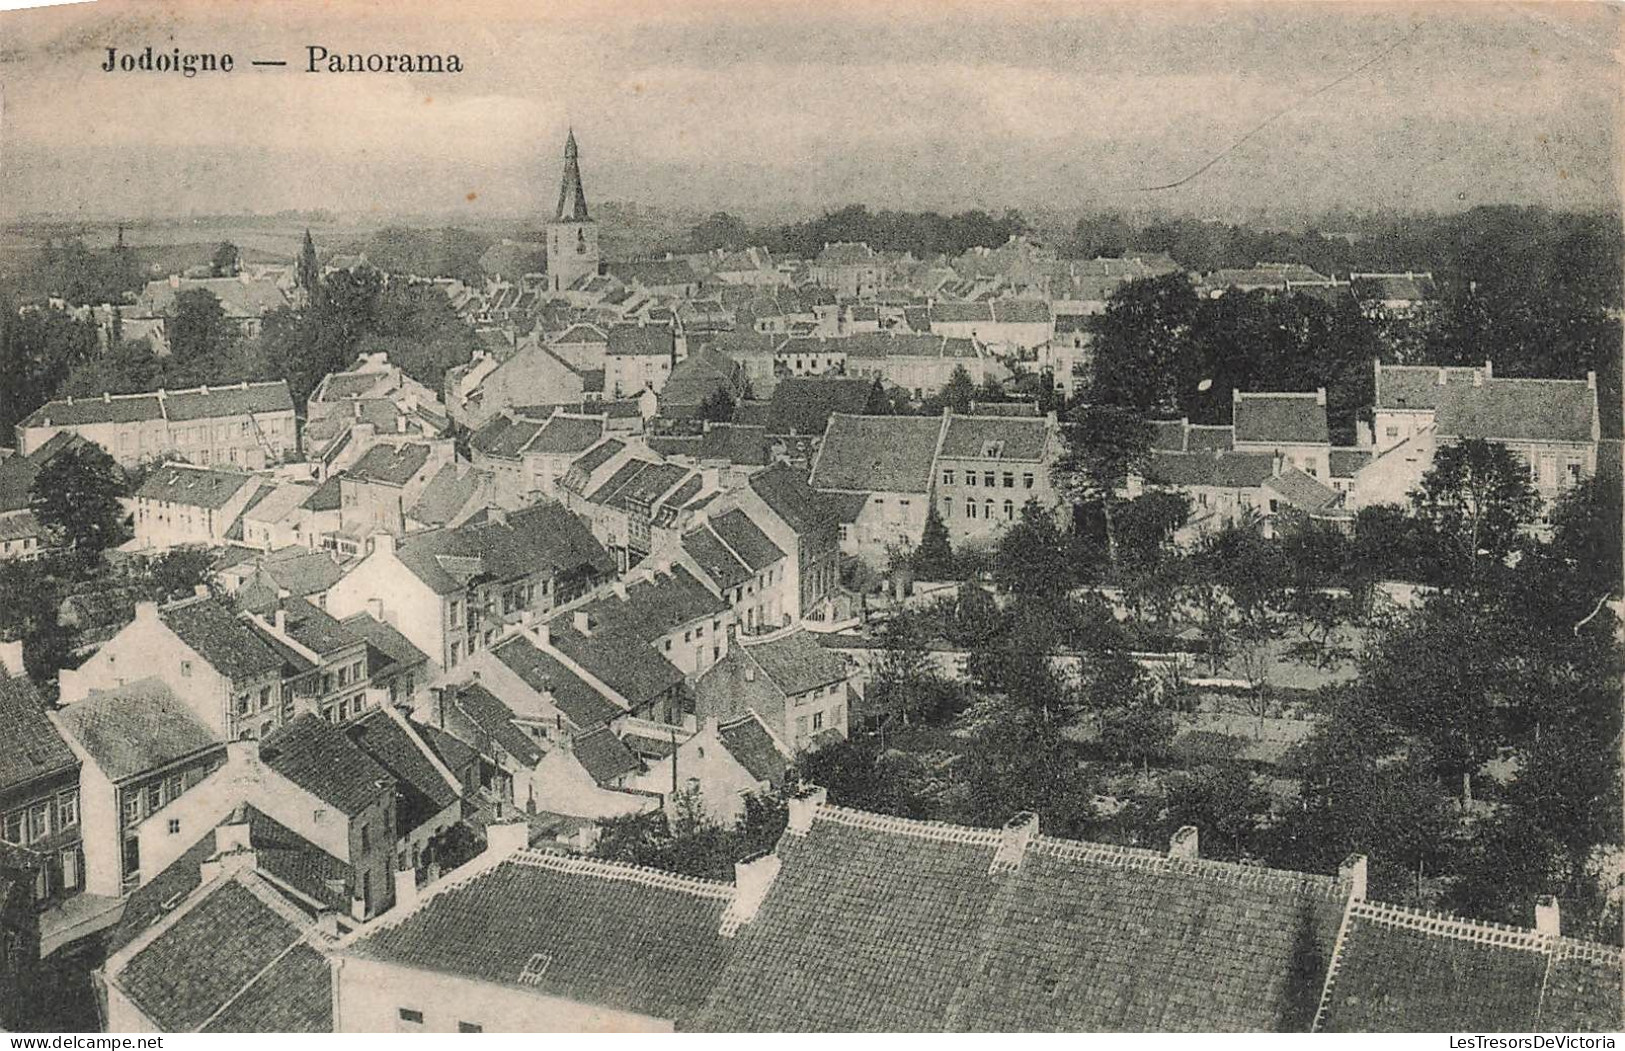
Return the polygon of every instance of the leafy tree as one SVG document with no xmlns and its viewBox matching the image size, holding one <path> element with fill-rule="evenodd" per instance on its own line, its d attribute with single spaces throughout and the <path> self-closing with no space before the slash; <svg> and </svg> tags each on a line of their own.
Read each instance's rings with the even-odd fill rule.
<svg viewBox="0 0 1625 1051">
<path fill-rule="evenodd" d="M 1439 447 L 1432 466 L 1411 496 L 1417 515 L 1441 537 L 1456 566 L 1462 569 L 1477 566 L 1481 557 L 1498 563 L 1518 545 L 1521 530 L 1533 522 L 1541 504 L 1530 483 L 1528 467 L 1502 444 L 1474 439 Z"/>
<path fill-rule="evenodd" d="M 176 547 L 155 558 L 148 569 L 154 597 L 160 601 L 193 594 L 199 585 L 207 585 L 210 580 L 214 557 L 210 549 L 194 547 Z"/>
<path fill-rule="evenodd" d="M 726 212 L 716 212 L 694 226 L 689 235 L 690 247 L 697 252 L 707 252 L 719 249 L 738 250 L 749 246 L 752 242 L 752 231 L 744 221 Z"/>
<path fill-rule="evenodd" d="M 733 399 L 726 390 L 718 388 L 704 398 L 699 408 L 700 419 L 717 423 L 726 423 L 733 419 L 735 406 Z"/>
<path fill-rule="evenodd" d="M 911 755 L 883 748 L 878 738 L 864 736 L 837 741 L 801 756 L 788 781 L 826 787 L 830 802 L 849 807 L 912 818 L 925 818 L 932 814 L 930 798 L 931 778 L 923 763 Z"/>
<path fill-rule="evenodd" d="M 912 554 L 914 572 L 921 580 L 947 580 L 956 578 L 955 562 L 946 527 L 933 503 L 928 509 L 921 541 Z"/>
<path fill-rule="evenodd" d="M 224 352 L 235 336 L 218 298 L 206 289 L 194 288 L 178 292 L 166 327 L 172 354 L 177 362 L 189 362 L 217 357 Z"/>
<path fill-rule="evenodd" d="M 315 246 L 309 229 L 307 227 L 296 266 L 296 286 L 304 292 L 307 302 L 316 298 L 321 275 Z"/>
<path fill-rule="evenodd" d="M 1180 827 L 1188 825 L 1199 829 L 1201 856 L 1218 860 L 1239 860 L 1255 853 L 1259 829 L 1270 813 L 1270 797 L 1257 777 L 1238 764 L 1200 766 L 1171 774 L 1166 783 L 1165 808 L 1159 828 L 1159 841 L 1168 837 Z"/>
<path fill-rule="evenodd" d="M 968 372 L 962 364 L 957 364 L 943 388 L 940 395 L 942 403 L 956 413 L 965 414 L 970 412 L 977 393 L 975 384 Z"/>
<path fill-rule="evenodd" d="M 1005 531 L 999 540 L 994 559 L 993 578 L 1001 590 L 1016 594 L 1051 595 L 1061 593 L 1071 588 L 1079 576 L 1078 551 L 1071 538 L 1060 530 L 1049 510 L 1030 500 L 1023 508 L 1019 519 Z"/>
<path fill-rule="evenodd" d="M 236 277 L 240 268 L 240 253 L 236 246 L 228 242 L 224 242 L 219 245 L 211 258 L 210 268 L 213 277 Z"/>
<path fill-rule="evenodd" d="M 1052 469 L 1053 479 L 1058 489 L 1076 503 L 1097 503 L 1103 508 L 1108 554 L 1114 564 L 1117 559 L 1117 544 L 1113 513 L 1130 478 L 1146 474 L 1150 462 L 1151 428 L 1139 411 L 1110 405 L 1084 405 L 1073 411 L 1063 428 L 1064 448 Z"/>
<path fill-rule="evenodd" d="M 1140 414 L 1172 410 L 1178 405 L 1178 385 L 1188 353 L 1190 331 L 1199 304 L 1189 279 L 1177 273 L 1160 277 L 1130 280 L 1113 292 L 1105 312 L 1095 320 L 1094 349 L 1094 373 L 1087 400 L 1098 405 L 1109 405 Z"/>
<path fill-rule="evenodd" d="M 35 477 L 30 496 L 30 505 L 40 522 L 57 533 L 69 547 L 86 557 L 93 558 L 124 540 L 124 511 L 120 501 L 127 493 L 124 476 L 112 458 L 96 444 L 86 442 L 66 449 L 50 460 Z"/>
<path fill-rule="evenodd" d="M 867 694 L 871 710 L 895 719 L 907 726 L 912 718 L 926 713 L 930 701 L 937 695 L 935 674 L 932 669 L 923 628 L 914 612 L 897 607 L 886 623 L 882 637 L 882 652 Z"/>
<path fill-rule="evenodd" d="M 1191 504 L 1189 496 L 1182 491 L 1153 489 L 1120 504 L 1116 512 L 1114 524 L 1118 542 L 1117 554 L 1121 564 L 1139 570 L 1153 570 L 1171 555 L 1172 536 L 1188 522 Z"/>
</svg>

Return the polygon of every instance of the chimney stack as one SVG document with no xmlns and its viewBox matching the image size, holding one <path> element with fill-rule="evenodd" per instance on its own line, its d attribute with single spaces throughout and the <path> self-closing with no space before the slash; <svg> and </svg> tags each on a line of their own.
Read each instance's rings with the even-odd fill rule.
<svg viewBox="0 0 1625 1051">
<path fill-rule="evenodd" d="M 395 908 L 399 910 L 408 910 L 416 906 L 418 894 L 415 870 L 410 865 L 394 873 Z"/>
<path fill-rule="evenodd" d="M 1485 377 L 1489 379 L 1494 379 L 1492 360 L 1486 359 L 1483 371 Z"/>
<path fill-rule="evenodd" d="M 621 578 L 617 578 L 611 582 L 610 586 L 613 593 L 618 598 L 625 601 L 628 597 L 625 581 Z"/>
<path fill-rule="evenodd" d="M 1560 908 L 1557 898 L 1548 894 L 1537 897 L 1534 908 L 1536 933 L 1553 937 L 1561 936 Z"/>
<path fill-rule="evenodd" d="M 1186 860 L 1197 860 L 1199 856 L 1199 832 L 1196 826 L 1186 825 L 1177 830 L 1170 839 L 1169 857 Z"/>
<path fill-rule="evenodd" d="M 1325 406 L 1327 402 L 1326 388 L 1320 386 L 1316 391 L 1316 403 L 1320 406 Z"/>
<path fill-rule="evenodd" d="M 724 918 L 724 936 L 729 936 L 741 925 L 753 919 L 771 888 L 781 868 L 781 860 L 774 852 L 767 853 L 735 863 L 735 896 Z"/>
<path fill-rule="evenodd" d="M 820 786 L 811 786 L 801 794 L 788 800 L 788 831 L 798 835 L 804 835 L 810 830 L 815 812 L 827 803 L 827 790 Z"/>
<path fill-rule="evenodd" d="M 592 621 L 589 613 L 583 609 L 578 609 L 572 613 L 572 622 L 575 629 L 584 636 L 590 637 L 592 632 Z"/>
<path fill-rule="evenodd" d="M 274 612 L 274 624 L 276 632 L 281 635 L 286 635 L 286 611 L 279 606 Z"/>
<path fill-rule="evenodd" d="M 1030 810 L 1016 813 L 1002 828 L 1000 841 L 989 869 L 990 875 L 1002 871 L 1012 871 L 1019 868 L 1028 846 L 1038 834 L 1039 816 Z"/>
<path fill-rule="evenodd" d="M 1344 860 L 1339 869 L 1339 877 L 1350 885 L 1350 900 L 1363 901 L 1366 897 L 1368 864 L 1366 855 L 1356 853 L 1350 855 Z"/>
</svg>

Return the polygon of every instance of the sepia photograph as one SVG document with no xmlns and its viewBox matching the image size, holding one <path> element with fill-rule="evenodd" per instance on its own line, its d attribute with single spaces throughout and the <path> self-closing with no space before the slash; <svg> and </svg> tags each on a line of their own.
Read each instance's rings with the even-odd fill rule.
<svg viewBox="0 0 1625 1051">
<path fill-rule="evenodd" d="M 1610 1048 L 1625 1027 L 1625 485 L 1622 372 L 1625 6 L 1607 2 L 955 0 L 325 0 L 26 0 L 0 12 L 0 1029 L 11 1048 L 163 1048 L 164 1034 L 1086 1033 L 1158 1048 L 1182 1033 L 1451 1034 L 1449 1047 Z"/>
</svg>

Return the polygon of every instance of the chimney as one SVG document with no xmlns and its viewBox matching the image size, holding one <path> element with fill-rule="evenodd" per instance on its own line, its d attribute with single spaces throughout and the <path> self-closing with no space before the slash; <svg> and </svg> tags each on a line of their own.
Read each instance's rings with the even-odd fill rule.
<svg viewBox="0 0 1625 1051">
<path fill-rule="evenodd" d="M 1284 467 L 1284 454 L 1278 449 L 1274 454 L 1272 462 L 1272 475 L 1277 478 L 1282 474 Z"/>
<path fill-rule="evenodd" d="M 372 553 L 385 552 L 393 554 L 395 550 L 395 537 L 386 530 L 374 534 L 369 539 L 369 546 Z"/>
<path fill-rule="evenodd" d="M 104 392 L 103 399 L 105 404 L 110 403 L 111 399 L 111 394 L 108 392 Z"/>
<path fill-rule="evenodd" d="M 1233 388 L 1232 395 L 1233 393 L 1233 404 L 1241 403 L 1242 398 L 1241 393 L 1238 388 Z"/>
<path fill-rule="evenodd" d="M 237 850 L 246 850 L 251 848 L 250 834 L 251 825 L 245 820 L 217 826 L 215 833 L 215 845 L 218 853 L 226 853 Z"/>
<path fill-rule="evenodd" d="M 1436 382 L 1438 386 L 1445 386 L 1447 383 L 1447 372 L 1444 367 L 1440 367 L 1437 372 L 1437 380 Z"/>
<path fill-rule="evenodd" d="M 1005 871 L 1013 871 L 1019 867 L 1029 845 L 1038 834 L 1039 816 L 1030 810 L 1016 813 L 1002 828 L 1000 842 L 990 865 L 989 874 Z"/>
<path fill-rule="evenodd" d="M 366 610 L 369 616 L 381 623 L 384 621 L 383 605 L 381 600 L 377 598 L 370 598 L 366 600 Z"/>
<path fill-rule="evenodd" d="M 1355 853 L 1350 855 L 1344 860 L 1339 869 L 1339 878 L 1349 884 L 1350 901 L 1362 901 L 1366 899 L 1367 879 L 1367 855 Z"/>
<path fill-rule="evenodd" d="M 394 873 L 395 908 L 399 910 L 409 910 L 417 904 L 418 894 L 416 872 L 409 866 Z"/>
<path fill-rule="evenodd" d="M 1586 375 L 1586 380 L 1588 388 L 1594 391 L 1597 389 L 1597 376 L 1595 371 L 1588 371 Z"/>
<path fill-rule="evenodd" d="M 756 681 L 756 668 L 754 663 L 746 663 L 744 669 L 744 677 L 747 682 L 752 682 Z"/>
<path fill-rule="evenodd" d="M 286 635 L 286 611 L 279 606 L 274 612 L 274 627 L 278 635 Z"/>
<path fill-rule="evenodd" d="M 1534 924 L 1536 933 L 1552 937 L 1561 936 L 1560 906 L 1556 897 L 1551 895 L 1537 896 L 1534 908 Z"/>
<path fill-rule="evenodd" d="M 1492 362 L 1490 359 L 1486 359 L 1483 371 L 1486 378 L 1494 379 Z"/>
<path fill-rule="evenodd" d="M 611 582 L 610 586 L 613 593 L 621 600 L 626 600 L 628 596 L 626 585 L 624 579 L 618 578 Z"/>
<path fill-rule="evenodd" d="M 788 831 L 798 835 L 806 834 L 810 830 L 816 810 L 827 804 L 827 790 L 819 786 L 811 786 L 801 794 L 788 800 Z"/>
<path fill-rule="evenodd" d="M 1480 388 L 1483 386 L 1484 378 L 1484 374 L 1478 370 L 1474 370 L 1472 380 L 1474 388 Z"/>
<path fill-rule="evenodd" d="M 724 921 L 729 933 L 753 919 L 771 888 L 781 868 L 781 860 L 775 853 L 767 852 L 757 856 L 735 863 L 735 896 Z"/>
<path fill-rule="evenodd" d="M 180 278 L 178 274 L 171 274 L 168 278 L 170 289 L 178 289 L 180 286 Z"/>
<path fill-rule="evenodd" d="M 362 418 L 362 407 L 359 398 L 352 400 L 353 412 L 353 417 L 358 420 Z"/>
<path fill-rule="evenodd" d="M 1326 390 L 1323 386 L 1316 389 L 1316 404 L 1323 407 L 1327 404 L 1326 397 Z"/>
<path fill-rule="evenodd" d="M 592 632 L 592 621 L 589 613 L 583 609 L 578 609 L 572 613 L 572 622 L 574 627 L 580 634 L 590 637 Z"/>
<path fill-rule="evenodd" d="M 487 853 L 491 853 L 493 857 L 512 854 L 529 846 L 529 822 L 521 821 L 499 825 L 494 824 L 487 827 Z"/>
<path fill-rule="evenodd" d="M 1186 860 L 1197 860 L 1199 856 L 1199 832 L 1196 826 L 1186 825 L 1177 830 L 1170 839 L 1169 857 Z"/>
<path fill-rule="evenodd" d="M 153 623 L 158 619 L 158 603 L 150 601 L 135 603 L 135 621 L 139 623 Z"/>
<path fill-rule="evenodd" d="M 533 630 L 533 634 L 540 646 L 548 648 L 551 644 L 551 639 L 550 626 L 546 623 L 540 623 L 535 625 Z"/>
</svg>

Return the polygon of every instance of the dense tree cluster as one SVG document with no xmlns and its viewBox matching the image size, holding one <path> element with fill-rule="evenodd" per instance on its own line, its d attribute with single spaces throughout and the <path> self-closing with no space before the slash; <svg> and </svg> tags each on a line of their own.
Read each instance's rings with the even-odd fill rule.
<svg viewBox="0 0 1625 1051">
<path fill-rule="evenodd" d="M 806 221 L 771 227 L 754 228 L 728 213 L 716 213 L 693 227 L 687 247 L 691 252 L 763 246 L 773 252 L 808 259 L 816 258 L 825 245 L 841 242 L 863 242 L 878 251 L 908 252 L 920 259 L 940 255 L 957 256 L 974 247 L 996 247 L 1029 230 L 1027 222 L 1013 209 L 998 217 L 978 209 L 946 216 L 936 212 L 870 211 L 865 205 L 853 204 Z"/>
</svg>

